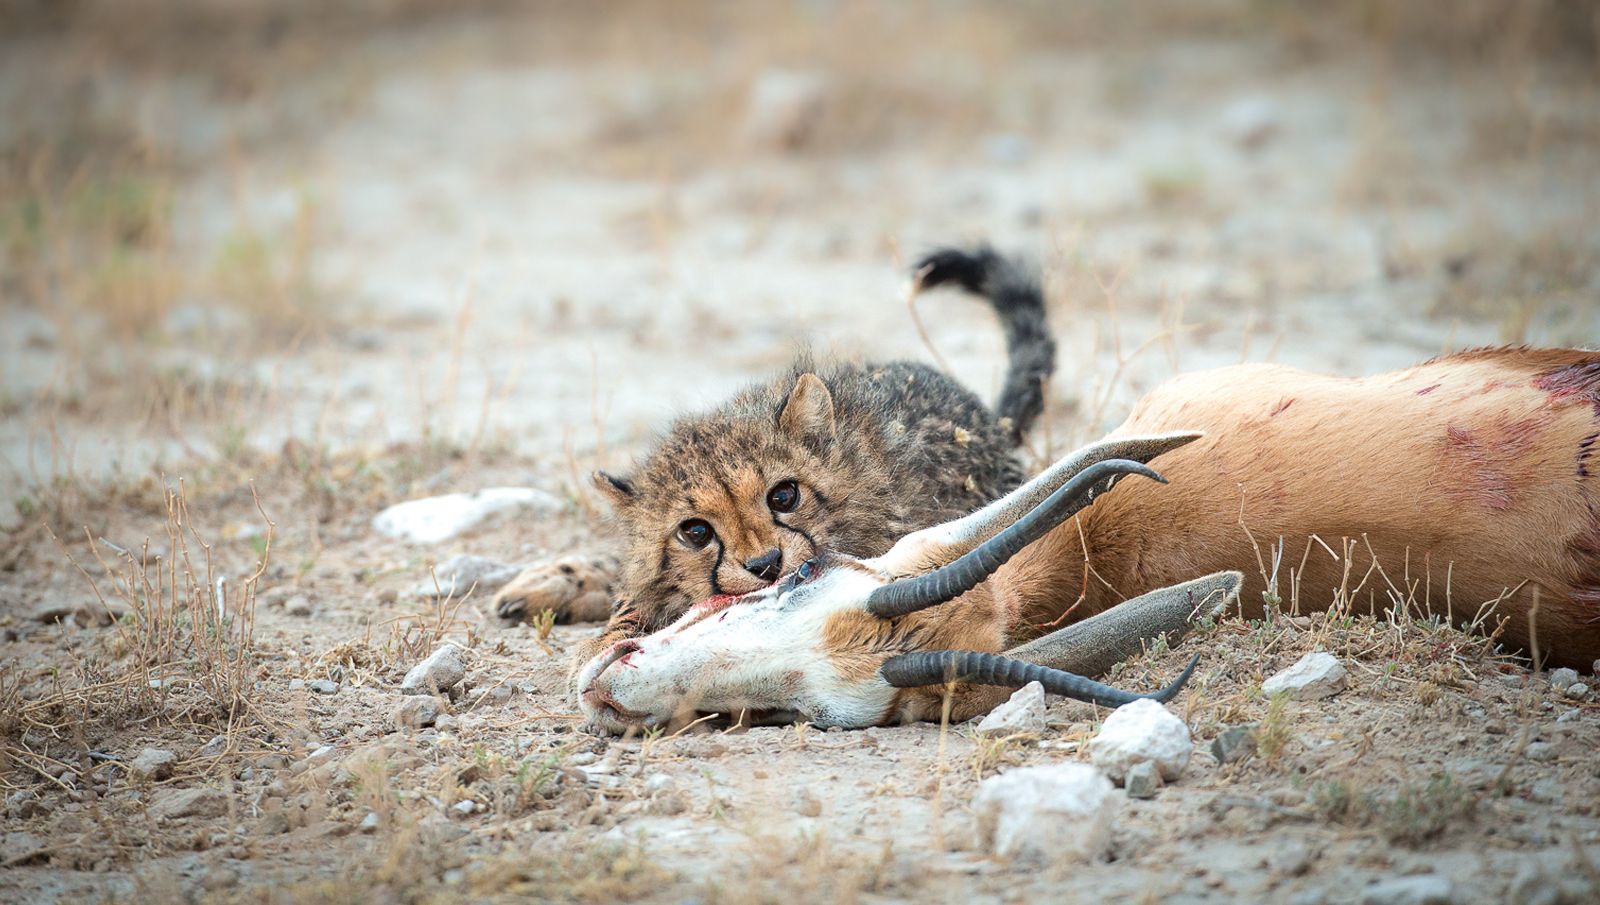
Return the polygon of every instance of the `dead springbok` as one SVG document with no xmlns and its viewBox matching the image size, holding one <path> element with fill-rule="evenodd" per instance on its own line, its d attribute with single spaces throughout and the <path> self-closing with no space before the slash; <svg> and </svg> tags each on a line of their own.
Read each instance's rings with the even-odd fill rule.
<svg viewBox="0 0 1600 905">
<path fill-rule="evenodd" d="M 1261 610 L 1260 537 L 1289 551 L 1281 581 L 1298 585 L 1301 603 L 1328 605 L 1341 587 L 1381 610 L 1390 590 L 1464 622 L 1491 601 L 1508 646 L 1538 649 L 1550 663 L 1588 666 L 1600 650 L 1600 352 L 1498 348 L 1451 355 L 1402 372 L 1361 379 L 1326 378 L 1276 366 L 1238 366 L 1176 378 L 1144 398 L 1111 438 L 1069 456 L 1008 496 L 962 519 L 908 535 L 882 556 L 866 560 L 828 553 L 755 595 L 708 600 L 656 635 L 620 642 L 582 666 L 576 678 L 590 724 L 609 731 L 663 724 L 701 711 L 803 719 L 822 725 L 860 726 L 940 716 L 946 677 L 964 679 L 951 704 L 952 718 L 963 719 L 992 707 L 1006 688 L 1039 678 L 1050 691 L 1116 706 L 1136 696 L 1088 680 L 1163 631 L 1178 636 L 1195 616 L 1214 613 L 1238 595 L 1248 616 Z M 1026 644 L 1031 634 L 1066 617 L 1084 620 Z M 1170 696 L 1189 673 L 1157 694 Z"/>
</svg>

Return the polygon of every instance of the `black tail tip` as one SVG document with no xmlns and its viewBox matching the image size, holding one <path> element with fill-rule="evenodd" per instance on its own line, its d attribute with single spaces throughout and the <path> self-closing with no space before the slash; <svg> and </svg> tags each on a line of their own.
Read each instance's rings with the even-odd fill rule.
<svg viewBox="0 0 1600 905">
<path fill-rule="evenodd" d="M 918 258 L 912 269 L 912 276 L 921 288 L 926 289 L 948 284 L 956 284 L 972 294 L 983 294 L 991 274 L 1001 258 L 989 245 L 980 245 L 969 249 L 950 247 L 939 248 Z"/>
</svg>

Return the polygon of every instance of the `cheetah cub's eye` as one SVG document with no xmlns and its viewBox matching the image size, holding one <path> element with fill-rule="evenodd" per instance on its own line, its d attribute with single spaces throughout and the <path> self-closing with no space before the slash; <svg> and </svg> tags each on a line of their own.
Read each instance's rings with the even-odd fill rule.
<svg viewBox="0 0 1600 905">
<path fill-rule="evenodd" d="M 676 533 L 676 538 L 683 544 L 692 549 L 702 549 L 714 538 L 714 530 L 704 519 L 689 519 L 679 524 Z"/>
<path fill-rule="evenodd" d="M 792 480 L 785 480 L 775 485 L 769 490 L 766 499 L 769 507 L 773 512 L 784 513 L 792 512 L 798 505 L 800 498 L 800 492 L 797 483 Z"/>
</svg>

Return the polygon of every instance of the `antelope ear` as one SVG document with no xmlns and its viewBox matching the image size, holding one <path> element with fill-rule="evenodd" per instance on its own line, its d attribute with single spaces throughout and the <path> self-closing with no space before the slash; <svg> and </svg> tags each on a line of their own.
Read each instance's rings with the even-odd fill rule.
<svg viewBox="0 0 1600 905">
<path fill-rule="evenodd" d="M 806 436 L 834 437 L 835 432 L 834 403 L 831 394 L 826 386 L 815 373 L 805 373 L 800 376 L 778 415 L 777 424 L 784 432 L 797 439 Z"/>
<path fill-rule="evenodd" d="M 636 491 L 632 482 L 625 478 L 611 474 L 602 470 L 595 470 L 591 476 L 592 485 L 611 501 L 613 505 L 621 505 L 631 500 L 634 496 Z"/>
</svg>

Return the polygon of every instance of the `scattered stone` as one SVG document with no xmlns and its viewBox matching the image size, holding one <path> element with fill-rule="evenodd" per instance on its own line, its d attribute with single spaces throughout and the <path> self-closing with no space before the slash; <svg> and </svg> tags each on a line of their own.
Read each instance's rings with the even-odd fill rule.
<svg viewBox="0 0 1600 905">
<path fill-rule="evenodd" d="M 1582 711 L 1576 707 L 1567 709 L 1558 716 L 1556 722 L 1559 724 L 1569 723 L 1575 720 L 1581 715 Z"/>
<path fill-rule="evenodd" d="M 203 787 L 199 788 L 166 791 L 155 795 L 149 808 L 149 815 L 158 819 L 173 819 L 189 817 L 220 817 L 228 812 L 228 797 L 221 791 L 215 788 Z"/>
<path fill-rule="evenodd" d="M 465 654 L 456 644 L 443 644 L 427 658 L 416 665 L 408 671 L 401 684 L 402 693 L 411 695 L 436 694 L 447 691 L 463 680 L 466 670 Z"/>
<path fill-rule="evenodd" d="M 795 797 L 795 807 L 796 813 L 803 817 L 814 818 L 821 816 L 822 806 L 820 801 L 809 789 L 801 789 Z"/>
<path fill-rule="evenodd" d="M 8 867 L 19 866 L 29 860 L 34 853 L 44 853 L 50 850 L 42 838 L 32 833 L 25 832 L 10 832 L 0 835 L 0 861 Z"/>
<path fill-rule="evenodd" d="M 1598 677 L 1600 677 L 1600 659 L 1596 659 L 1591 665 L 1591 675 Z"/>
<path fill-rule="evenodd" d="M 300 678 L 290 679 L 287 688 L 291 691 L 299 691 L 304 689 L 306 685 L 305 679 Z"/>
<path fill-rule="evenodd" d="M 82 628 L 109 626 L 129 612 L 127 608 L 119 604 L 103 603 L 97 599 L 72 603 L 56 602 L 46 603 L 34 611 L 33 620 L 46 624 L 64 624 L 70 622 Z"/>
<path fill-rule="evenodd" d="M 1105 721 L 1100 731 L 1088 744 L 1088 752 L 1092 762 L 1106 772 L 1114 782 L 1122 782 L 1131 766 L 1144 762 L 1154 762 L 1164 781 L 1171 781 L 1180 777 L 1194 749 L 1187 725 L 1159 702 L 1151 699 L 1139 699 L 1116 709 Z"/>
<path fill-rule="evenodd" d="M 827 89 L 826 81 L 817 73 L 784 69 L 770 69 L 760 74 L 752 84 L 747 96 L 742 129 L 745 139 L 755 147 L 778 150 L 793 150 L 803 147 L 812 136 L 825 108 Z"/>
<path fill-rule="evenodd" d="M 1146 760 L 1129 766 L 1124 777 L 1124 786 L 1128 797 L 1136 799 L 1152 799 L 1164 783 L 1161 773 L 1155 762 Z"/>
<path fill-rule="evenodd" d="M 504 683 L 493 685 L 483 685 L 470 688 L 466 693 L 465 698 L 475 706 L 502 706 L 509 702 L 515 691 L 514 686 Z"/>
<path fill-rule="evenodd" d="M 323 695 L 336 695 L 340 690 L 340 686 L 338 683 L 325 679 L 309 681 L 308 686 L 312 692 Z"/>
<path fill-rule="evenodd" d="M 1317 857 L 1317 853 L 1304 841 L 1293 839 L 1287 839 L 1276 843 L 1266 856 L 1268 866 L 1278 875 L 1284 877 L 1300 876 L 1306 874 Z"/>
<path fill-rule="evenodd" d="M 670 774 L 660 773 L 653 773 L 644 780 L 644 790 L 646 794 L 651 796 L 670 791 L 675 788 L 676 782 Z"/>
<path fill-rule="evenodd" d="M 470 799 L 458 802 L 449 808 L 449 810 L 453 816 L 462 818 L 470 816 L 477 811 L 477 803 Z"/>
<path fill-rule="evenodd" d="M 1585 683 L 1579 682 L 1575 682 L 1564 689 L 1564 693 L 1568 698 L 1580 700 L 1587 696 L 1589 692 L 1589 686 Z"/>
<path fill-rule="evenodd" d="M 1015 133 L 995 133 L 984 138 L 983 146 L 987 157 L 993 163 L 1005 165 L 1019 165 L 1026 162 L 1031 155 L 1031 147 L 1026 137 Z"/>
<path fill-rule="evenodd" d="M 1246 96 L 1237 98 L 1225 106 L 1221 112 L 1220 120 L 1223 131 L 1230 140 L 1243 149 L 1254 150 L 1263 146 L 1274 137 L 1280 128 L 1281 112 L 1276 102 L 1269 98 L 1261 96 Z"/>
<path fill-rule="evenodd" d="M 137 779 L 151 781 L 164 780 L 170 778 L 178 758 L 174 752 L 165 749 L 145 748 L 128 765 L 129 773 Z"/>
<path fill-rule="evenodd" d="M 228 741 L 226 735 L 216 735 L 196 751 L 198 757 L 212 758 L 221 756 L 226 753 Z"/>
<path fill-rule="evenodd" d="M 32 817 L 47 815 L 50 811 L 50 807 L 44 802 L 40 801 L 34 791 L 27 789 L 17 791 L 6 798 L 6 814 L 13 819 L 27 819 Z"/>
<path fill-rule="evenodd" d="M 290 598 L 284 603 L 283 608 L 285 614 L 293 617 L 302 618 L 310 617 L 314 612 L 314 608 L 310 598 L 303 594 L 299 594 Z"/>
<path fill-rule="evenodd" d="M 201 874 L 200 884 L 203 889 L 210 892 L 215 892 L 237 886 L 240 880 L 238 872 L 226 867 L 215 867 Z"/>
<path fill-rule="evenodd" d="M 321 745 L 304 758 L 293 764 L 290 768 L 291 773 L 297 776 L 324 766 L 331 763 L 338 750 L 332 745 Z"/>
<path fill-rule="evenodd" d="M 388 507 L 373 518 L 372 528 L 381 534 L 419 544 L 439 543 L 453 538 L 495 514 L 513 511 L 531 511 L 554 512 L 561 508 L 560 499 L 546 492 L 527 487 L 493 487 L 470 493 L 458 493 L 407 501 Z"/>
<path fill-rule="evenodd" d="M 367 834 L 373 833 L 378 829 L 380 822 L 379 816 L 374 812 L 369 812 L 365 816 L 359 823 L 357 828 L 360 833 Z"/>
<path fill-rule="evenodd" d="M 438 731 L 443 732 L 452 731 L 457 727 L 458 721 L 453 715 L 447 714 L 441 714 L 436 718 L 434 726 Z"/>
<path fill-rule="evenodd" d="M 1210 749 L 1213 757 L 1220 763 L 1230 763 L 1245 760 L 1256 752 L 1258 743 L 1256 732 L 1257 723 L 1249 723 L 1227 728 L 1214 739 Z"/>
<path fill-rule="evenodd" d="M 1530 858 L 1521 865 L 1507 889 L 1505 900 L 1509 905 L 1566 905 L 1570 903 L 1595 902 L 1600 890 L 1577 864 L 1553 862 L 1549 859 Z"/>
<path fill-rule="evenodd" d="M 1453 885 L 1446 878 L 1434 875 L 1419 875 L 1379 881 L 1368 886 L 1362 892 L 1361 905 L 1451 905 L 1455 900 Z"/>
<path fill-rule="evenodd" d="M 1544 741 L 1535 741 L 1528 743 L 1524 750 L 1524 755 L 1529 761 L 1538 762 L 1550 762 L 1555 760 L 1556 754 L 1555 748 L 1551 743 Z"/>
<path fill-rule="evenodd" d="M 415 731 L 435 724 L 443 709 L 443 704 L 438 698 L 431 696 L 412 696 L 404 699 L 396 709 L 393 716 L 393 722 L 398 729 Z"/>
<path fill-rule="evenodd" d="M 1347 683 L 1347 672 L 1334 655 L 1320 651 L 1307 654 L 1292 666 L 1267 679 L 1262 686 L 1263 692 L 1269 696 L 1284 693 L 1294 700 L 1308 701 L 1328 697 L 1343 689 Z"/>
<path fill-rule="evenodd" d="M 1024 735 L 1036 737 L 1042 735 L 1046 729 L 1045 714 L 1045 694 L 1042 685 L 1037 681 L 1031 682 L 1019 689 L 1005 702 L 983 717 L 976 730 L 978 734 L 988 737 L 1001 737 Z"/>
<path fill-rule="evenodd" d="M 483 556 L 458 554 L 435 566 L 431 575 L 416 585 L 411 595 L 425 599 L 466 596 L 469 591 L 478 595 L 491 595 L 518 575 L 525 567 L 503 563 Z"/>
<path fill-rule="evenodd" d="M 1560 691 L 1564 691 L 1579 681 L 1579 675 L 1574 669 L 1563 667 L 1551 671 L 1549 678 L 1550 684 L 1553 689 Z"/>
<path fill-rule="evenodd" d="M 988 779 L 981 784 L 973 802 L 979 841 L 984 849 L 1000 856 L 1041 864 L 1103 860 L 1108 854 L 1117 804 L 1112 783 L 1098 769 L 1078 762 L 1018 768 Z"/>
</svg>

